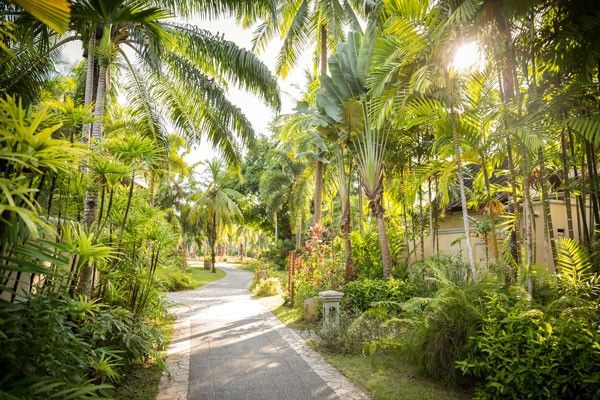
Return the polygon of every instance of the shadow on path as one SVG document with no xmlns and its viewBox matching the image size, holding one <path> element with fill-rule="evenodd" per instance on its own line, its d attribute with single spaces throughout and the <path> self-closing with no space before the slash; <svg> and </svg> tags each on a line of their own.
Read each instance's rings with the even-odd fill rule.
<svg viewBox="0 0 600 400">
<path fill-rule="evenodd" d="M 190 341 L 189 400 L 307 400 L 311 399 L 326 400 L 339 399 L 327 384 L 283 338 L 280 331 L 282 325 L 259 301 L 252 299 L 247 289 L 253 273 L 225 265 L 220 265 L 227 273 L 226 277 L 206 285 L 195 291 L 172 293 L 169 298 L 177 304 L 179 318 L 188 318 L 190 322 L 189 335 L 178 338 L 174 342 Z"/>
</svg>

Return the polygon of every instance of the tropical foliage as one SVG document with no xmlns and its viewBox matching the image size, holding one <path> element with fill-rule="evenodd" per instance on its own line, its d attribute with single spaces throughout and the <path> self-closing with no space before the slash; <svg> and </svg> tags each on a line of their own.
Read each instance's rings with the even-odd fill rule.
<svg viewBox="0 0 600 400">
<path fill-rule="evenodd" d="M 191 288 L 186 258 L 202 256 L 214 272 L 218 257 L 259 257 L 272 267 L 256 274 L 256 295 L 272 295 L 283 286 L 295 307 L 324 289 L 345 291 L 341 328 L 322 334 L 319 347 L 341 353 L 393 353 L 418 367 L 426 378 L 457 386 L 478 398 L 599 398 L 600 198 L 597 149 L 600 144 L 600 5 L 585 0 L 406 0 L 182 1 L 76 0 L 64 2 L 0 1 L 0 294 L 1 396 L 40 398 L 104 398 L 134 365 L 160 359 L 165 289 Z M 250 92 L 276 110 L 282 105 L 277 80 L 254 52 L 263 50 L 280 40 L 274 72 L 282 78 L 306 64 L 306 87 L 292 110 L 276 115 L 268 131 L 257 134 L 230 94 L 231 86 Z M 253 52 L 186 21 L 189 17 L 213 18 L 232 17 L 252 32 Z M 82 60 L 67 73 L 57 73 L 62 48 L 81 42 Z M 190 166 L 184 159 L 204 138 L 220 156 Z M 277 280 L 290 265 L 289 286 Z"/>
</svg>

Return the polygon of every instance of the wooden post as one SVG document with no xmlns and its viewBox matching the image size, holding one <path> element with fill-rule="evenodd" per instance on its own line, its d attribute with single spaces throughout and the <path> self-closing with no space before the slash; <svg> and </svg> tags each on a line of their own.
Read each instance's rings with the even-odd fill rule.
<svg viewBox="0 0 600 400">
<path fill-rule="evenodd" d="M 294 297 L 295 293 L 294 288 L 294 276 L 296 268 L 296 254 L 294 250 L 289 253 L 289 257 L 288 280 L 288 285 L 289 297 L 290 301 L 289 303 L 291 308 L 295 307 L 294 306 Z"/>
</svg>

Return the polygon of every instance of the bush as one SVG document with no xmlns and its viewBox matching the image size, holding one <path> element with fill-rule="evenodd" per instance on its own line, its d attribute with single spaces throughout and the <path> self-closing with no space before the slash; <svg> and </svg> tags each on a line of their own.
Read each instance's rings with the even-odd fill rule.
<svg viewBox="0 0 600 400">
<path fill-rule="evenodd" d="M 344 291 L 344 297 L 342 301 L 342 307 L 347 311 L 353 313 L 365 311 L 370 308 L 372 303 L 384 301 L 401 302 L 405 301 L 415 294 L 414 285 L 407 282 L 396 279 L 385 280 L 379 279 L 363 279 L 361 280 L 353 281 L 347 284 Z"/>
<path fill-rule="evenodd" d="M 350 236 L 352 241 L 352 255 L 357 276 L 361 278 L 371 278 L 375 279 L 383 277 L 383 268 L 380 243 L 378 233 L 375 225 L 368 225 L 364 231 L 353 231 Z M 407 252 L 405 237 L 402 231 L 396 227 L 391 227 L 388 231 L 388 239 L 393 265 L 393 276 L 399 278 L 406 278 L 406 266 L 404 260 L 406 260 Z"/>
<path fill-rule="evenodd" d="M 274 277 L 265 278 L 258 280 L 252 291 L 252 293 L 256 296 L 262 297 L 267 296 L 271 296 L 279 294 L 281 290 L 281 285 L 279 279 Z"/>
<path fill-rule="evenodd" d="M 261 255 L 261 260 L 273 263 L 277 269 L 282 270 L 286 269 L 286 262 L 288 255 L 295 247 L 295 242 L 292 240 L 277 240 L 275 244 L 270 245 L 268 249 L 264 251 Z"/>
<path fill-rule="evenodd" d="M 477 392 L 477 399 L 517 398 L 540 399 L 595 399 L 600 397 L 600 334 L 580 321 L 554 318 L 537 309 L 528 309 L 528 304 L 522 301 L 512 306 L 507 296 L 493 295 L 487 304 L 488 315 L 482 329 L 470 339 L 474 354 L 458 364 L 463 372 L 479 378 L 482 383 Z"/>
<path fill-rule="evenodd" d="M 426 375 L 446 383 L 460 384 L 465 379 L 456 366 L 456 362 L 465 358 L 468 354 L 467 344 L 470 336 L 476 333 L 482 323 L 484 317 L 480 300 L 487 291 L 492 291 L 497 289 L 485 284 L 471 284 L 460 286 L 449 284 L 438 291 L 434 297 L 429 299 L 414 298 L 405 305 L 405 309 L 414 313 L 412 317 L 413 325 L 406 335 L 406 346 L 405 350 L 410 358 L 421 367 Z M 420 308 L 424 308 L 422 313 L 414 312 Z"/>
<path fill-rule="evenodd" d="M 196 288 L 199 284 L 190 276 L 192 275 L 176 270 L 172 270 L 160 269 L 157 274 L 156 280 L 159 285 L 167 291 L 176 291 L 191 290 Z"/>
<path fill-rule="evenodd" d="M 0 374 L 7 379 L 0 380 L 0 398 L 3 392 L 19 393 L 19 384 L 25 381 L 43 382 L 49 380 L 56 383 L 61 387 L 93 391 L 97 385 L 109 381 L 116 382 L 133 364 L 160 357 L 159 352 L 164 345 L 162 335 L 158 328 L 138 318 L 132 313 L 122 308 L 112 307 L 84 298 L 60 298 L 49 296 L 33 295 L 26 302 L 0 306 L 0 320 L 2 324 L 2 334 L 0 338 Z"/>
</svg>

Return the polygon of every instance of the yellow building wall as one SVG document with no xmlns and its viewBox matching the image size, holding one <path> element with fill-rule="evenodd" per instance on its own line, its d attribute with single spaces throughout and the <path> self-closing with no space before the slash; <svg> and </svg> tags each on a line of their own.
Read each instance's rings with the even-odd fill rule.
<svg viewBox="0 0 600 400">
<path fill-rule="evenodd" d="M 439 250 L 440 254 L 461 256 L 466 261 L 468 260 L 464 242 L 465 235 L 461 212 L 451 212 L 439 221 Z M 533 209 L 535 222 L 534 233 L 535 264 L 547 266 L 551 271 L 555 270 L 549 243 L 545 240 L 544 229 L 543 210 L 541 202 L 534 202 Z M 552 217 L 555 238 L 568 237 L 568 230 L 566 206 L 565 202 L 561 200 L 550 200 L 550 209 Z M 483 265 L 494 260 L 491 240 L 489 236 L 487 246 L 485 240 L 475 236 L 473 227 L 471 237 L 474 250 L 474 257 L 476 262 Z M 577 214 L 579 211 L 576 205 L 575 198 L 571 203 L 574 234 L 574 239 L 580 240 Z M 436 254 L 436 250 L 433 245 L 431 236 L 426 236 L 424 243 L 424 256 L 428 257 Z M 415 247 L 412 242 L 410 246 L 412 262 L 419 259 L 422 255 L 418 238 Z M 470 211 L 468 216 L 480 221 L 484 218 L 480 213 Z M 499 234 L 498 236 L 500 251 L 504 238 Z M 585 217 L 589 219 L 589 206 Z M 524 234 L 524 228 L 522 223 L 521 234 Z"/>
</svg>

